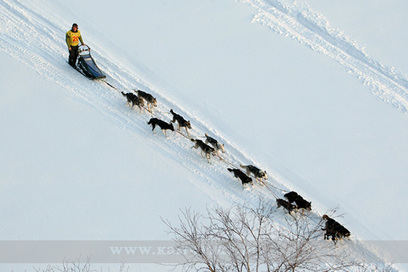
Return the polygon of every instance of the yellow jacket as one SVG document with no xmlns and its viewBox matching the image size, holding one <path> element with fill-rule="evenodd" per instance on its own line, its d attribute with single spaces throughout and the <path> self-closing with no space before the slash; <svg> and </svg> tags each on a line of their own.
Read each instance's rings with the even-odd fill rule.
<svg viewBox="0 0 408 272">
<path fill-rule="evenodd" d="M 74 32 L 71 30 L 69 30 L 66 34 L 66 42 L 69 49 L 72 46 L 78 46 L 79 42 L 80 40 L 82 45 L 83 43 L 84 45 L 80 31 L 78 30 L 75 32 Z"/>
</svg>

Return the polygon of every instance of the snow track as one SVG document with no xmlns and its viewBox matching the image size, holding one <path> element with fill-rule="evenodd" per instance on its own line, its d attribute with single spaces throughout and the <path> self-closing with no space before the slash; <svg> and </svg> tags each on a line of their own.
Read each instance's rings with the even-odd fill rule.
<svg viewBox="0 0 408 272">
<path fill-rule="evenodd" d="M 225 196 L 217 199 L 227 199 L 239 202 L 248 202 L 248 197 L 256 199 L 260 196 L 272 200 L 273 196 L 267 191 L 255 184 L 252 195 L 247 189 L 243 191 L 239 181 L 233 178 L 226 168 L 232 164 L 239 168 L 239 163 L 248 163 L 252 161 L 244 155 L 232 144 L 197 118 L 190 115 L 177 105 L 162 95 L 150 84 L 131 74 L 114 61 L 103 56 L 103 50 L 97 49 L 93 55 L 99 67 L 108 75 L 107 81 L 119 90 L 114 90 L 101 82 L 88 80 L 68 66 L 61 56 L 67 56 L 66 47 L 62 38 L 66 31 L 38 12 L 18 1 L 6 1 L 0 3 L 0 11 L 2 22 L 0 38 L 1 42 L 0 49 L 35 70 L 42 76 L 54 81 L 66 89 L 73 95 L 84 101 L 119 124 L 124 129 L 135 135 L 142 138 L 145 142 L 165 151 L 171 159 L 175 160 L 191 171 L 202 177 L 206 184 L 195 184 L 210 195 L 216 191 Z M 190 133 L 191 138 L 203 138 L 206 131 L 225 144 L 228 154 L 222 157 L 230 163 L 226 165 L 216 157 L 211 159 L 211 164 L 201 157 L 199 150 L 191 149 L 193 143 L 177 134 L 169 132 L 167 139 L 156 127 L 156 135 L 152 135 L 151 128 L 146 122 L 153 116 L 169 121 L 171 117 L 169 112 L 171 108 L 192 122 L 193 128 Z M 126 105 L 124 97 L 118 91 L 129 91 L 134 88 L 143 90 L 153 94 L 158 100 L 159 106 L 153 110 L 153 115 L 144 111 L 140 114 L 137 110 L 130 110 Z M 281 184 L 274 184 L 284 190 L 288 190 Z M 282 195 L 282 191 L 276 191 L 275 194 Z M 32 38 L 35 32 L 36 39 Z"/>
<path fill-rule="evenodd" d="M 381 100 L 392 105 L 406 114 L 408 110 L 408 80 L 405 76 L 398 74 L 389 68 L 385 67 L 376 61 L 370 58 L 351 40 L 338 30 L 329 27 L 329 22 L 320 14 L 310 9 L 307 4 L 302 1 L 266 0 L 239 0 L 239 2 L 249 4 L 255 11 L 256 15 L 254 16 L 253 21 L 266 26 L 275 32 L 293 39 L 319 53 L 329 57 L 342 65 L 346 71 L 355 75 L 361 80 L 363 84 L 369 86 L 374 94 Z"/>
<path fill-rule="evenodd" d="M 90 81 L 72 69 L 64 60 L 67 55 L 66 46 L 63 39 L 65 31 L 63 24 L 59 24 L 44 12 L 36 9 L 17 0 L 2 0 L 0 4 L 0 49 L 39 73 L 43 77 L 55 82 L 66 89 L 70 94 L 90 105 L 113 120 L 120 126 L 145 143 L 163 151 L 169 159 L 176 161 L 192 172 L 201 177 L 202 183 L 193 185 L 209 195 L 217 202 L 237 202 L 255 205 L 259 197 L 274 202 L 274 195 L 281 197 L 288 189 L 272 168 L 267 170 L 270 176 L 266 186 L 256 184 L 250 189 L 242 190 L 241 184 L 225 168 L 249 163 L 260 166 L 246 155 L 223 135 L 212 129 L 197 117 L 192 115 L 163 95 L 148 82 L 124 69 L 119 63 L 107 57 L 102 48 L 94 47 L 93 56 L 101 70 L 108 75 L 106 80 L 120 90 L 141 89 L 152 94 L 157 98 L 159 106 L 152 111 L 154 116 L 168 121 L 171 117 L 168 110 L 172 109 L 191 121 L 193 128 L 190 133 L 192 138 L 202 138 L 206 132 L 224 144 L 228 153 L 220 155 L 229 163 L 221 162 L 218 157 L 211 158 L 211 164 L 201 157 L 199 150 L 191 149 L 193 142 L 169 131 L 167 139 L 157 128 L 156 135 L 152 134 L 151 129 L 147 122 L 153 115 L 145 111 L 141 112 L 127 108 L 124 97 L 117 91 L 98 81 Z M 373 88 L 375 94 L 383 100 L 406 112 L 408 108 L 407 80 L 403 77 L 395 74 L 369 58 L 350 41 L 346 37 L 323 26 L 324 20 L 315 13 L 306 9 L 300 12 L 298 6 L 292 7 L 277 1 L 266 1 L 248 0 L 243 2 L 248 3 L 258 11 L 254 20 L 266 25 L 276 32 L 286 35 L 339 62 Z M 353 249 L 362 252 L 363 245 L 351 242 Z M 318 214 L 312 212 L 309 216 L 315 220 L 319 219 Z M 277 223 L 284 220 L 277 218 Z M 281 217 L 286 216 L 282 211 Z"/>
</svg>

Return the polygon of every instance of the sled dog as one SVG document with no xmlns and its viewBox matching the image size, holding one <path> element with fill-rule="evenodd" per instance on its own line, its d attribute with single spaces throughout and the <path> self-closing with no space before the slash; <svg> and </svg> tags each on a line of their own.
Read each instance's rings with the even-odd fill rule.
<svg viewBox="0 0 408 272">
<path fill-rule="evenodd" d="M 290 192 L 285 194 L 284 197 L 289 200 L 287 201 L 290 203 L 296 202 L 297 209 L 299 209 L 311 211 L 311 202 L 306 201 L 304 198 L 297 193 L 293 191 Z"/>
<path fill-rule="evenodd" d="M 135 105 L 139 107 L 140 111 L 141 111 L 144 104 L 143 100 L 141 99 L 136 95 L 132 93 L 127 93 L 121 92 L 124 97 L 126 97 L 127 101 L 127 103 L 132 109 Z"/>
<path fill-rule="evenodd" d="M 201 140 L 197 139 L 192 139 L 190 140 L 196 144 L 191 148 L 199 149 L 198 148 L 202 149 L 201 150 L 201 154 L 204 158 L 203 153 L 204 153 L 208 162 L 209 163 L 210 163 L 209 160 L 211 157 L 211 155 L 215 156 L 215 149 L 210 146 L 206 144 Z"/>
<path fill-rule="evenodd" d="M 295 201 L 299 196 L 297 192 L 293 191 L 292 191 L 290 192 L 289 192 L 285 194 L 284 195 L 285 198 L 291 203 L 295 202 Z"/>
<path fill-rule="evenodd" d="M 294 205 L 283 199 L 278 199 L 276 200 L 277 206 L 277 208 L 283 207 L 287 210 L 290 215 L 292 211 L 296 209 L 296 205 Z"/>
<path fill-rule="evenodd" d="M 331 218 L 325 214 L 326 215 L 323 215 L 322 219 L 326 220 L 325 227 L 325 228 L 321 229 L 327 231 L 324 235 L 324 239 L 330 239 L 330 236 L 335 245 L 338 239 L 339 240 L 340 240 L 345 237 L 349 238 L 351 234 L 349 230 L 335 220 Z"/>
<path fill-rule="evenodd" d="M 161 120 L 157 118 L 151 118 L 147 124 L 150 125 L 152 125 L 152 130 L 153 132 L 156 126 L 156 125 L 160 127 L 165 136 L 167 137 L 166 131 L 169 130 L 174 131 L 174 128 L 172 124 L 166 123 L 166 122 Z"/>
<path fill-rule="evenodd" d="M 237 169 L 227 168 L 228 171 L 234 173 L 234 177 L 240 179 L 242 183 L 242 187 L 243 186 L 246 184 L 251 183 L 252 185 L 252 178 L 247 175 L 239 169 Z"/>
<path fill-rule="evenodd" d="M 249 175 L 252 173 L 256 179 L 263 180 L 267 180 L 268 178 L 266 171 L 263 171 L 256 167 L 257 166 L 249 165 L 239 165 L 246 170 L 246 174 Z"/>
<path fill-rule="evenodd" d="M 311 202 L 306 201 L 306 200 L 302 198 L 304 197 L 299 196 L 295 201 L 297 208 L 298 209 L 306 210 L 311 211 L 312 207 L 311 209 Z"/>
<path fill-rule="evenodd" d="M 211 137 L 206 133 L 205 134 L 206 139 L 205 143 L 208 143 L 212 145 L 217 152 L 218 155 L 218 151 L 221 150 L 223 154 L 224 152 L 225 154 L 225 151 L 224 144 L 220 144 L 217 140 Z"/>
<path fill-rule="evenodd" d="M 178 130 L 180 130 L 180 127 L 184 127 L 186 130 L 188 138 L 189 136 L 188 129 L 192 129 L 190 121 L 185 120 L 182 116 L 176 113 L 171 109 L 170 112 L 173 116 L 173 121 L 172 119 L 171 123 L 175 123 L 177 120 L 178 126 Z"/>
<path fill-rule="evenodd" d="M 157 102 L 156 98 L 151 95 L 151 94 L 144 92 L 140 90 L 134 90 L 140 98 L 146 101 L 147 103 L 148 109 L 151 113 L 151 107 L 157 107 Z"/>
</svg>

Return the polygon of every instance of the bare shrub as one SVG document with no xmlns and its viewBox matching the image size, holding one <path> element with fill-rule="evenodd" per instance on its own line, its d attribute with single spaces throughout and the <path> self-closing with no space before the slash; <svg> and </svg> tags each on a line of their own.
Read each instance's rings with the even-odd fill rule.
<svg viewBox="0 0 408 272">
<path fill-rule="evenodd" d="M 174 226 L 169 220 L 163 220 L 169 229 L 169 233 L 173 235 L 179 251 L 185 258 L 185 262 L 180 265 L 187 271 L 209 271 L 213 272 L 220 271 L 291 271 L 365 271 L 369 268 L 350 256 L 346 248 L 334 246 L 332 242 L 323 240 L 323 220 L 316 216 L 312 219 L 305 215 L 298 214 L 275 217 L 280 219 L 279 223 L 275 221 L 273 216 L 276 209 L 261 200 L 258 208 L 248 208 L 238 205 L 229 209 L 216 208 L 207 210 L 205 215 L 186 209 L 182 211 L 178 219 L 178 226 Z"/>
<path fill-rule="evenodd" d="M 62 264 L 58 265 L 48 265 L 44 268 L 35 268 L 33 269 L 37 272 L 103 272 L 102 268 L 98 270 L 91 268 L 91 264 L 89 258 L 86 262 L 76 261 L 64 261 Z M 116 271 L 121 272 L 126 272 L 130 269 L 124 264 L 121 264 L 118 270 Z"/>
</svg>

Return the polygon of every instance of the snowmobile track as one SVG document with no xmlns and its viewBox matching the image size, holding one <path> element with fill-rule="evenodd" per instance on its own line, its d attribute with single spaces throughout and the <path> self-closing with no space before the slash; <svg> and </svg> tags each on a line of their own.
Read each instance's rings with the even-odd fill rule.
<svg viewBox="0 0 408 272">
<path fill-rule="evenodd" d="M 328 27 L 329 23 L 321 14 L 311 10 L 306 4 L 301 1 L 296 1 L 292 3 L 280 0 L 271 1 L 269 0 L 237 0 L 240 2 L 250 5 L 255 11 L 253 22 L 259 23 L 266 26 L 274 32 L 291 38 L 315 51 L 332 59 L 341 64 L 347 72 L 351 73 L 358 77 L 363 84 L 371 87 L 371 92 L 381 100 L 406 113 L 408 112 L 408 79 L 404 76 L 393 71 L 393 69 L 385 67 L 376 61 L 370 58 L 349 38 L 339 31 Z"/>
</svg>

